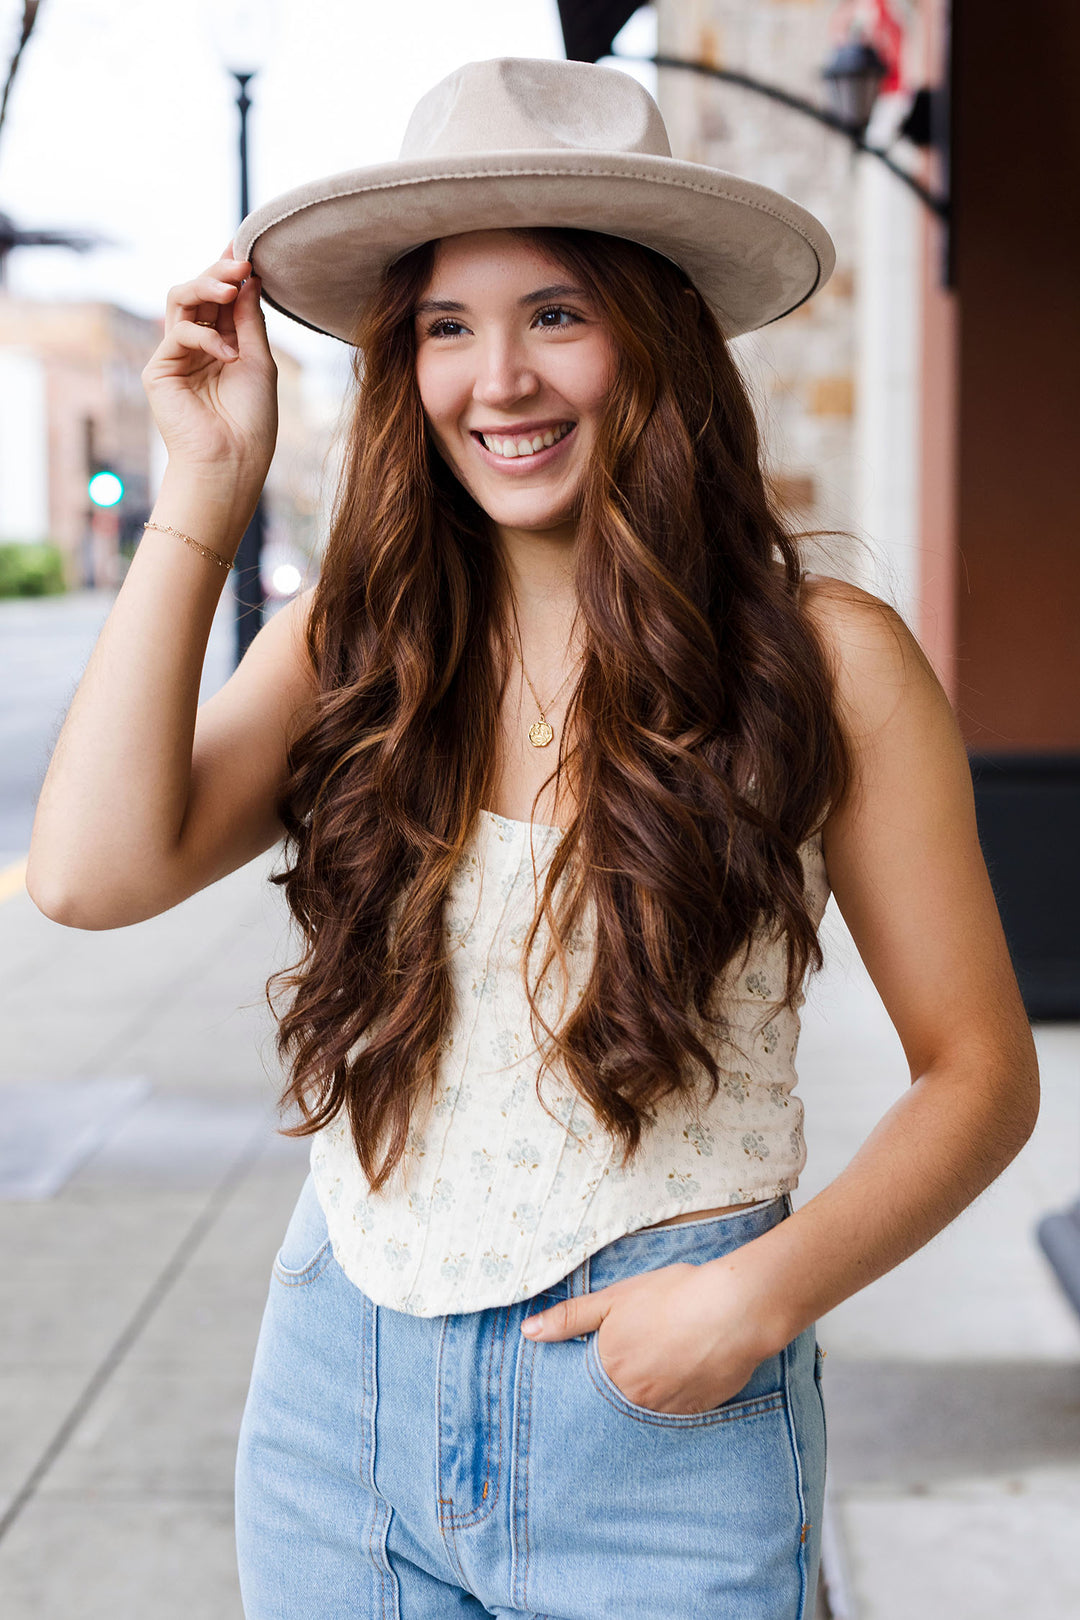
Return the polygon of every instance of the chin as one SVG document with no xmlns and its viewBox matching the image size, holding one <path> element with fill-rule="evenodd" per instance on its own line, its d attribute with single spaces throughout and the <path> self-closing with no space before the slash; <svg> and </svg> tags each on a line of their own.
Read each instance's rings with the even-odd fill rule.
<svg viewBox="0 0 1080 1620">
<path fill-rule="evenodd" d="M 526 532 L 530 531 L 545 532 L 563 527 L 571 520 L 572 513 L 567 509 L 562 507 L 548 511 L 525 513 L 495 506 L 495 509 L 485 508 L 489 519 L 496 524 L 509 529 L 517 529 Z"/>
</svg>

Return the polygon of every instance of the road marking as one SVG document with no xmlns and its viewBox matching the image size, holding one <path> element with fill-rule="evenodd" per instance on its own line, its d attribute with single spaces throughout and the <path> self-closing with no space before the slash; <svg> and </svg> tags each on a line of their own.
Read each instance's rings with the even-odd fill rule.
<svg viewBox="0 0 1080 1620">
<path fill-rule="evenodd" d="M 25 879 L 28 857 L 22 859 L 0 870 L 0 903 L 18 893 L 25 892 Z"/>
</svg>

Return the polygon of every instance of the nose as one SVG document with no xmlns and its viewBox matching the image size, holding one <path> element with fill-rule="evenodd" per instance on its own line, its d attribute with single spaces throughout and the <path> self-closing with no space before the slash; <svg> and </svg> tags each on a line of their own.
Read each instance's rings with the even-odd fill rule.
<svg viewBox="0 0 1080 1620">
<path fill-rule="evenodd" d="M 529 364 L 527 354 L 511 335 L 490 335 L 477 350 L 477 367 L 473 393 L 475 400 L 490 407 L 506 406 L 536 393 L 540 385 L 536 373 Z"/>
</svg>

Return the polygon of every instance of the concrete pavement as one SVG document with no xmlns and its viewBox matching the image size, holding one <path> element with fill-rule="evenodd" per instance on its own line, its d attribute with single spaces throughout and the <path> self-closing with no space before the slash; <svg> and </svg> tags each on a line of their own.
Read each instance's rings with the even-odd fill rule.
<svg viewBox="0 0 1080 1620">
<path fill-rule="evenodd" d="M 143 1079 L 83 1140 L 82 1157 L 51 1198 L 0 1202 L 0 1233 L 9 1273 L 0 1375 L 0 1611 L 10 1620 L 190 1620 L 241 1620 L 232 1543 L 231 1488 L 236 1434 L 271 1262 L 306 1169 L 307 1143 L 275 1136 L 273 1103 L 280 1080 L 262 985 L 273 968 L 294 959 L 280 893 L 265 882 L 278 856 L 269 855 L 161 917 L 114 933 L 77 933 L 48 922 L 21 891 L 0 905 L 0 1005 L 5 1037 L 0 1083 L 25 1114 L 28 1087 L 55 1116 L 65 1083 Z M 1080 1333 L 1033 1240 L 1035 1218 L 1073 1196 L 1080 1176 L 1080 1029 L 1046 1025 L 1037 1031 L 1046 1095 L 1035 1137 L 996 1185 L 925 1250 L 822 1321 L 830 1449 L 829 1571 L 834 1614 L 868 1620 L 1013 1620 L 1019 1610 L 1061 1620 L 1080 1611 L 1080 1579 L 1071 1551 L 1080 1500 Z M 830 968 L 812 986 L 799 1056 L 810 1157 L 796 1205 L 835 1175 L 907 1082 L 900 1046 L 832 905 L 824 929 Z"/>
<path fill-rule="evenodd" d="M 274 1135 L 272 1022 L 261 1002 L 264 978 L 285 956 L 266 862 L 253 865 L 150 923 L 109 933 L 77 933 L 48 922 L 22 893 L 0 906 L 0 1013 L 7 1035 L 0 1084 L 24 1106 L 29 1082 L 48 1114 L 63 1106 L 62 1082 L 77 1080 L 91 1093 L 98 1078 L 142 1077 L 149 1086 L 106 1119 L 98 1140 L 51 1199 L 0 1202 L 0 1226 L 9 1275 L 0 1374 L 0 1610 L 9 1620 L 241 1618 L 232 1541 L 232 1472 L 236 1436 L 270 1265 L 306 1169 L 307 1144 Z"/>
<path fill-rule="evenodd" d="M 1075 1528 L 1080 1516 L 1080 1329 L 1034 1239 L 1038 1217 L 1073 1200 L 1080 1177 L 1080 1026 L 1035 1025 L 1043 1088 L 1042 1112 L 1032 1138 L 1002 1176 L 951 1225 L 909 1260 L 829 1314 L 819 1325 L 829 1428 L 829 1593 L 839 1620 L 1012 1620 L 1022 1612 L 1047 1620 L 1073 1620 L 1080 1611 L 1080 1568 L 1075 1557 Z M 829 904 L 822 935 L 829 968 L 811 985 L 799 1054 L 800 1087 L 807 1107 L 808 1164 L 795 1202 L 808 1198 L 835 1177 L 908 1082 L 900 1044 L 833 902 Z"/>
<path fill-rule="evenodd" d="M 75 590 L 55 597 L 0 599 L 0 689 L 8 699 L 0 709 L 0 872 L 26 851 L 36 800 L 60 725 L 116 594 L 112 589 Z M 222 592 L 209 640 L 199 698 L 204 702 L 227 678 L 234 665 L 235 633 L 232 589 Z"/>
</svg>

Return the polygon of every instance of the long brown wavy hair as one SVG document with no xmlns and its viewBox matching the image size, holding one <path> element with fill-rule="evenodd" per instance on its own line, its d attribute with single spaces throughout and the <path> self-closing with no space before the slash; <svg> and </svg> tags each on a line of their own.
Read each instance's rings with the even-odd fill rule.
<svg viewBox="0 0 1080 1620">
<path fill-rule="evenodd" d="M 823 958 L 806 901 L 800 847 L 849 788 L 852 761 L 836 716 L 831 666 L 799 606 L 799 542 L 769 490 L 753 408 L 717 321 L 679 267 L 640 244 L 587 230 L 518 230 L 591 292 L 613 337 L 618 362 L 580 494 L 575 569 L 586 656 L 568 707 L 553 781 L 571 781 L 574 817 L 551 855 L 524 954 L 542 937 L 540 973 L 523 971 L 541 1059 L 536 1084 L 556 1062 L 630 1161 L 663 1099 L 721 1083 L 717 1055 L 728 1030 L 717 985 L 758 929 L 776 930 L 787 942 L 786 1005 Z M 317 694 L 289 750 L 289 774 L 279 806 L 289 867 L 275 874 L 305 942 L 300 962 L 271 976 L 294 992 L 275 1039 L 290 1076 L 280 1099 L 303 1117 L 281 1134 L 309 1136 L 345 1109 L 364 1175 L 377 1192 L 402 1158 L 415 1105 L 431 1094 L 454 1007 L 442 917 L 447 889 L 496 774 L 497 720 L 509 672 L 508 581 L 487 516 L 444 464 L 428 434 L 416 380 L 414 309 L 432 274 L 437 244 L 430 241 L 391 265 L 355 333 L 355 394 L 340 484 L 306 631 Z M 551 1024 L 538 1008 L 539 991 L 585 913 L 595 928 L 595 953 L 584 992 L 568 1016 Z"/>
</svg>

